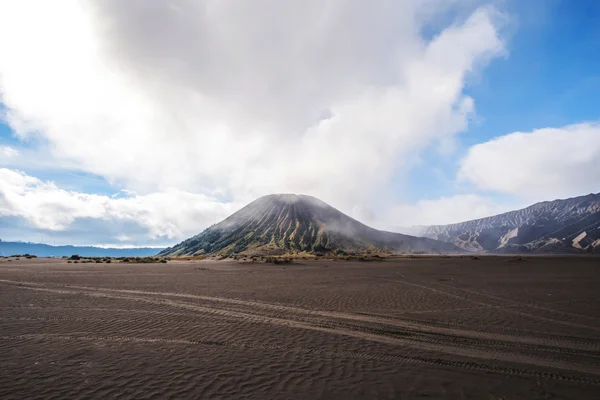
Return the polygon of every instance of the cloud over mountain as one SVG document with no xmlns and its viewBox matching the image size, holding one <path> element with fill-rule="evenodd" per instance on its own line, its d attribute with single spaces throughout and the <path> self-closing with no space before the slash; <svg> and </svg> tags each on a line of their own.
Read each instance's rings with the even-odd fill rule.
<svg viewBox="0 0 600 400">
<path fill-rule="evenodd" d="M 8 123 L 22 138 L 41 139 L 42 151 L 50 151 L 56 161 L 106 178 L 110 182 L 143 193 L 175 189 L 247 201 L 264 193 L 285 191 L 308 192 L 345 207 L 370 201 L 374 190 L 383 188 L 392 176 L 405 173 L 407 160 L 426 145 L 464 130 L 474 107 L 473 100 L 464 94 L 465 77 L 505 50 L 498 32 L 498 13 L 491 7 L 472 8 L 441 1 L 379 1 L 371 3 L 348 1 L 291 3 L 267 0 L 242 4 L 230 1 L 124 2 L 120 1 L 51 3 L 26 1 L 0 4 L 0 89 Z M 441 24 L 448 10 L 459 16 L 454 22 Z M 424 36 L 424 30 L 437 34 Z"/>
<path fill-rule="evenodd" d="M 459 179 L 470 182 L 480 189 L 491 190 L 536 200 L 548 200 L 560 197 L 568 197 L 574 193 L 583 194 L 598 191 L 600 181 L 600 169 L 598 165 L 600 158 L 600 123 L 583 123 L 559 128 L 544 128 L 525 133 L 515 132 L 472 147 L 460 163 Z"/>
</svg>

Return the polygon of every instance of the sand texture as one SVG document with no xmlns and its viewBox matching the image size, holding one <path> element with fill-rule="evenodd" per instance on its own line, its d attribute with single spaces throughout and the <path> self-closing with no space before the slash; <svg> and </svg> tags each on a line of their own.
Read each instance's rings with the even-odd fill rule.
<svg viewBox="0 0 600 400">
<path fill-rule="evenodd" d="M 135 399 L 195 398 L 264 399 L 387 399 L 595 399 L 600 391 L 600 259 L 591 257 L 526 257 L 524 261 L 509 257 L 481 257 L 477 259 L 456 256 L 393 259 L 382 262 L 298 261 L 288 265 L 247 264 L 230 261 L 173 261 L 166 264 L 69 264 L 62 260 L 38 259 L 0 260 L 0 399 L 130 398 Z"/>
</svg>

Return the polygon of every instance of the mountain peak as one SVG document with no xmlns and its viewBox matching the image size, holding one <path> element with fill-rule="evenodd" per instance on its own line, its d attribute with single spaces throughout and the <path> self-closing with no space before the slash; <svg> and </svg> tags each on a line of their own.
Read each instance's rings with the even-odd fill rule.
<svg viewBox="0 0 600 400">
<path fill-rule="evenodd" d="M 273 194 L 265 195 L 260 197 L 250 204 L 257 202 L 277 202 L 289 204 L 297 203 L 302 202 L 308 203 L 316 205 L 326 206 L 328 204 L 315 197 L 308 195 L 303 194 L 287 193 L 279 193 L 277 194 Z"/>
<path fill-rule="evenodd" d="M 257 200 L 264 199 L 282 200 L 285 201 L 297 201 L 303 198 L 309 198 L 316 199 L 315 197 L 307 195 L 302 194 L 290 193 L 273 193 L 275 194 L 270 194 L 259 197 Z"/>
<path fill-rule="evenodd" d="M 376 230 L 357 221 L 315 197 L 307 195 L 283 193 L 262 196 L 220 222 L 197 235 L 160 253 L 164 255 L 235 254 L 242 253 L 277 254 L 306 252 L 310 253 L 353 252 L 378 251 L 394 253 L 399 252 L 450 252 L 459 250 L 453 245 L 429 239 Z"/>
</svg>

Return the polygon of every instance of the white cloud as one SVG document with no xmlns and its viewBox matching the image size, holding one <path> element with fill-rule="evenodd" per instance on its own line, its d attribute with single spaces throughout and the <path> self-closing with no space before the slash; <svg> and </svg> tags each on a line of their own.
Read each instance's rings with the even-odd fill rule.
<svg viewBox="0 0 600 400">
<path fill-rule="evenodd" d="M 144 228 L 146 239 L 167 238 L 180 238 L 198 233 L 198 226 L 207 226 L 218 221 L 233 211 L 239 204 L 222 203 L 203 195 L 194 194 L 174 190 L 169 192 L 140 195 L 131 194 L 126 197 L 111 197 L 103 195 L 87 194 L 61 189 L 51 182 L 45 182 L 19 171 L 0 168 L 0 217 L 21 217 L 36 228 L 48 231 L 63 231 L 80 219 L 108 221 L 114 223 L 129 221 Z M 114 239 L 120 242 L 135 240 L 125 232 L 120 232 Z M 99 238 L 104 233 L 98 233 Z"/>
<path fill-rule="evenodd" d="M 301 192 L 315 195 L 348 211 L 357 204 L 369 203 L 394 174 L 406 172 L 404 162 L 430 143 L 441 140 L 451 144 L 451 136 L 465 129 L 475 102 L 463 93 L 466 77 L 491 58 L 504 52 L 493 8 L 475 8 L 466 19 L 442 28 L 432 40 L 426 40 L 420 32 L 454 3 L 434 1 L 323 2 L 319 1 L 285 2 L 270 0 L 248 2 L 224 1 L 67 1 L 24 1 L 0 2 L 0 98 L 8 110 L 7 120 L 20 137 L 40 136 L 58 163 L 71 165 L 138 192 L 201 193 L 209 198 L 223 195 L 240 204 L 269 192 Z M 62 194 L 70 201 L 84 202 L 86 216 L 103 214 L 103 200 Z M 63 227 L 70 221 L 38 216 L 41 225 Z M 130 212 L 141 205 L 129 199 Z M 154 197 L 143 197 L 146 205 Z"/>
<path fill-rule="evenodd" d="M 476 145 L 470 148 L 466 156 L 460 161 L 459 180 L 470 182 L 480 189 L 506 193 L 534 201 L 562 198 L 600 191 L 600 124 L 595 122 L 567 126 L 560 128 L 550 128 L 538 129 L 528 133 L 517 132 L 496 138 L 488 142 Z"/>
</svg>

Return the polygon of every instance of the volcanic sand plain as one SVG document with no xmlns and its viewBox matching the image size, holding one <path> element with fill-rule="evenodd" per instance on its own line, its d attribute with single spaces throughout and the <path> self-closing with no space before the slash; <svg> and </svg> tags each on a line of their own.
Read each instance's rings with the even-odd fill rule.
<svg viewBox="0 0 600 400">
<path fill-rule="evenodd" d="M 283 265 L 229 261 L 171 261 L 167 264 L 76 264 L 54 259 L 0 259 L 0 399 L 133 398 L 228 398 L 343 399 L 356 398 L 593 399 L 600 393 L 600 257 L 457 257 L 390 258 L 381 262 L 302 260 Z"/>
</svg>

